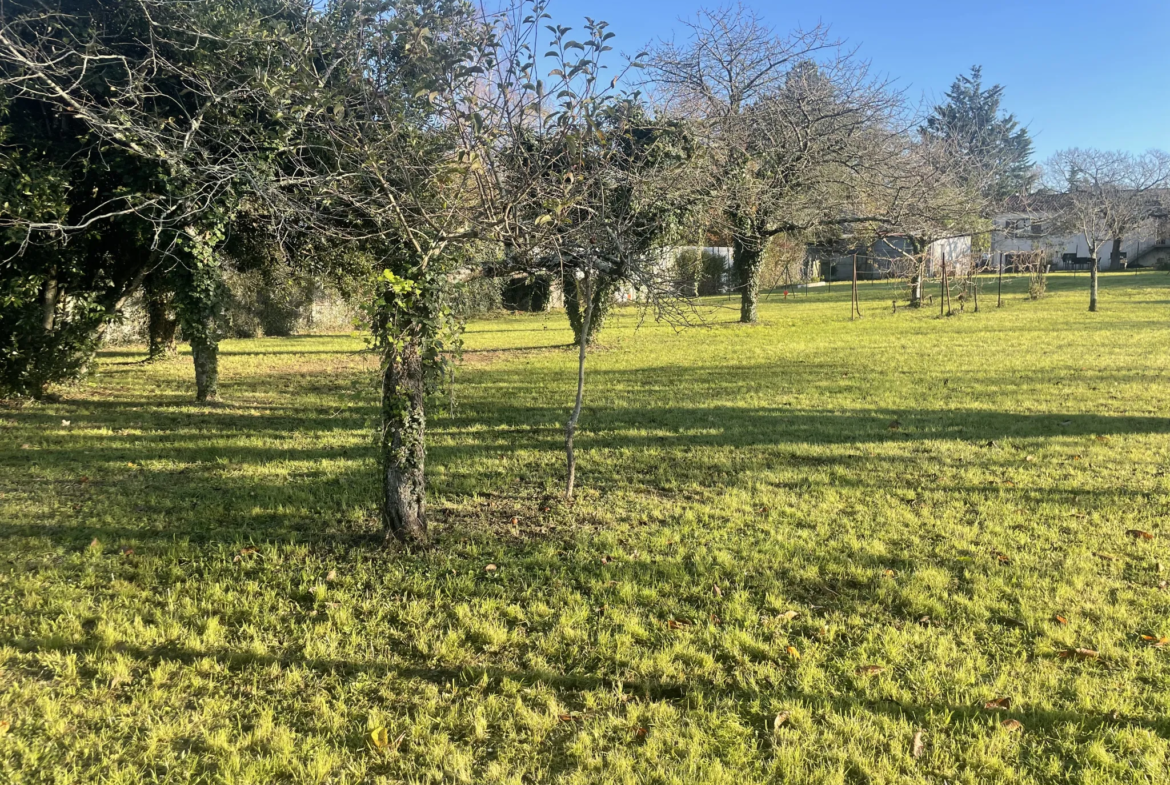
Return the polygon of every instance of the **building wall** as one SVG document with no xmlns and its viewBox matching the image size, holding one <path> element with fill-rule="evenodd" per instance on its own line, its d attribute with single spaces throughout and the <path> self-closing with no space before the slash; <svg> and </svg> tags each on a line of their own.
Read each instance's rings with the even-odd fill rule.
<svg viewBox="0 0 1170 785">
<path fill-rule="evenodd" d="M 1059 269 L 1065 266 L 1061 260 L 1063 255 L 1071 253 L 1079 257 L 1089 257 L 1090 247 L 1083 233 L 1054 235 L 1048 233 L 1044 225 L 1044 216 L 1034 216 L 1018 213 L 1008 213 L 994 217 L 993 223 L 996 228 L 992 233 L 991 244 L 992 261 L 997 265 L 1000 254 L 1046 250 L 1052 253 L 1055 267 Z M 1132 261 L 1143 266 L 1152 266 L 1163 255 L 1158 247 L 1159 243 L 1165 248 L 1170 237 L 1161 236 L 1160 227 L 1154 222 L 1150 222 L 1133 235 L 1122 238 L 1121 250 L 1126 256 L 1127 263 Z M 1113 242 L 1107 241 L 1098 251 L 1096 256 L 1102 270 L 1109 269 Z M 1005 222 L 1013 222 L 1017 227 L 1012 231 L 1005 231 Z M 1038 221 L 1040 225 L 1038 233 L 1033 228 Z"/>
</svg>

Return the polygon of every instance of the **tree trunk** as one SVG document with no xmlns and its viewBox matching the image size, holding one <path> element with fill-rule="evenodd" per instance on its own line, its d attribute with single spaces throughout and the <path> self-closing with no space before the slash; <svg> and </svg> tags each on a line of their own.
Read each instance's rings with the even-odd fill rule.
<svg viewBox="0 0 1170 785">
<path fill-rule="evenodd" d="M 733 265 L 741 291 L 741 323 L 755 323 L 758 319 L 757 309 L 762 259 L 763 238 L 755 237 L 744 239 L 737 237 L 733 239 Z"/>
<path fill-rule="evenodd" d="M 910 288 L 910 307 L 917 308 L 921 307 L 923 298 L 923 275 L 917 270 L 911 275 Z"/>
<path fill-rule="evenodd" d="M 576 429 L 583 406 L 583 396 L 585 376 L 585 367 L 587 352 L 587 343 L 580 341 L 578 356 L 578 372 L 575 404 L 565 428 L 565 439 L 567 466 L 566 493 L 566 499 L 572 499 L 575 485 L 576 462 L 574 447 L 574 438 Z M 583 316 L 584 333 L 589 333 L 594 312 L 594 298 L 590 297 Z M 589 292 L 591 282 L 588 276 L 581 283 L 586 291 Z"/>
<path fill-rule="evenodd" d="M 45 335 L 53 332 L 55 325 L 55 319 L 58 300 L 58 283 L 55 265 L 50 272 L 50 277 L 44 282 L 42 293 L 42 328 Z"/>
<path fill-rule="evenodd" d="M 190 339 L 194 363 L 196 386 L 196 401 L 201 402 L 214 401 L 218 400 L 218 338 L 213 334 L 193 335 Z"/>
<path fill-rule="evenodd" d="M 413 327 L 396 341 L 392 340 L 383 352 L 383 368 L 381 412 L 382 424 L 380 447 L 384 496 L 382 506 L 382 520 L 385 537 L 393 536 L 409 546 L 425 546 L 428 540 L 425 510 L 425 389 L 423 367 L 417 327 Z"/>
<path fill-rule="evenodd" d="M 178 320 L 172 309 L 171 296 L 164 291 L 150 291 L 147 301 L 149 348 L 149 361 L 161 360 L 175 356 L 176 352 L 175 338 Z"/>
<path fill-rule="evenodd" d="M 1120 252 L 1122 238 L 1118 236 L 1113 238 L 1112 243 L 1112 247 L 1110 257 L 1110 270 L 1117 270 L 1121 268 L 1121 250 Z"/>
<path fill-rule="evenodd" d="M 1094 253 L 1090 268 L 1090 297 L 1089 312 L 1095 312 L 1098 310 L 1098 269 L 1099 263 Z"/>
</svg>

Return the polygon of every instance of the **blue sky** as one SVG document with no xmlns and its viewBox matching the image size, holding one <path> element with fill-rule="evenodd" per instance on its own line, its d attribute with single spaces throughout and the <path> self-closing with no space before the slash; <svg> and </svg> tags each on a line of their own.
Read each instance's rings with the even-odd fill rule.
<svg viewBox="0 0 1170 785">
<path fill-rule="evenodd" d="M 1107 2 L 1036 0 L 961 2 L 827 0 L 798 3 L 758 0 L 749 4 L 779 31 L 824 21 L 836 36 L 854 44 L 879 72 L 890 75 L 915 98 L 940 99 L 957 74 L 976 64 L 983 65 L 985 84 L 1000 83 L 1006 87 L 1004 104 L 1033 134 L 1038 162 L 1058 149 L 1075 146 L 1140 151 L 1153 147 L 1170 150 L 1170 0 L 1118 0 Z M 631 54 L 656 37 L 670 37 L 680 16 L 688 16 L 705 3 L 698 0 L 552 0 L 550 11 L 558 23 L 578 27 L 585 15 L 610 22 L 617 50 Z"/>
</svg>

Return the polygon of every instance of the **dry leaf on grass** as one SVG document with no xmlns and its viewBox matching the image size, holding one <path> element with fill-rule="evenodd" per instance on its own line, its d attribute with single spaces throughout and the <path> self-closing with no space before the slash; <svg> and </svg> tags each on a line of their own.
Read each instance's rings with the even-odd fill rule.
<svg viewBox="0 0 1170 785">
<path fill-rule="evenodd" d="M 389 739 L 388 730 L 382 726 L 371 731 L 370 736 L 370 740 L 373 746 L 377 749 L 386 749 L 389 745 Z"/>
<path fill-rule="evenodd" d="M 911 753 L 914 758 L 918 758 L 921 757 L 924 751 L 924 744 L 923 731 L 920 729 L 915 732 L 912 740 Z"/>
<path fill-rule="evenodd" d="M 878 674 L 884 671 L 885 667 L 880 665 L 873 664 L 862 666 L 856 669 L 856 675 L 873 675 Z"/>
<path fill-rule="evenodd" d="M 1126 534 L 1137 539 L 1151 540 L 1154 539 L 1154 535 L 1147 531 L 1136 529 L 1128 529 Z"/>
<path fill-rule="evenodd" d="M 1071 648 L 1061 651 L 1059 657 L 1066 658 L 1092 659 L 1096 659 L 1100 656 L 1098 651 L 1086 648 Z"/>
<path fill-rule="evenodd" d="M 668 628 L 674 630 L 684 629 L 692 624 L 686 620 L 672 619 L 667 622 Z"/>
<path fill-rule="evenodd" d="M 1095 439 L 1100 442 L 1106 442 L 1110 441 L 1110 437 L 1101 435 L 1096 435 Z"/>
<path fill-rule="evenodd" d="M 3 736 L 7 734 L 11 727 L 10 721 L 6 720 L 0 720 L 0 736 Z"/>
<path fill-rule="evenodd" d="M 1161 648 L 1170 642 L 1170 637 L 1165 636 L 1157 637 L 1159 636 L 1143 635 L 1141 637 L 1143 641 L 1150 643 L 1153 647 Z"/>
<path fill-rule="evenodd" d="M 1054 620 L 1060 624 L 1064 625 L 1068 625 L 1068 619 L 1060 615 L 1054 615 Z"/>
<path fill-rule="evenodd" d="M 786 646 L 786 652 L 794 659 L 799 660 L 801 655 L 797 648 L 793 646 Z"/>
<path fill-rule="evenodd" d="M 985 703 L 984 708 L 991 710 L 1010 710 L 1012 701 L 1010 697 L 1001 697 L 1003 698 L 994 699 Z"/>
<path fill-rule="evenodd" d="M 644 727 L 638 727 L 634 732 L 635 739 L 640 740 L 644 740 L 647 735 L 647 729 Z"/>
<path fill-rule="evenodd" d="M 558 719 L 562 722 L 571 722 L 575 719 L 571 715 L 567 714 L 560 714 Z"/>
<path fill-rule="evenodd" d="M 1019 720 L 1013 719 L 1006 719 L 1001 724 L 1004 729 L 1011 732 L 1023 729 L 1023 725 Z"/>
<path fill-rule="evenodd" d="M 719 586 L 717 584 L 713 586 L 713 592 L 715 597 L 722 597 L 722 592 Z"/>
<path fill-rule="evenodd" d="M 330 569 L 324 579 L 328 582 L 334 582 L 337 578 L 337 574 L 335 569 Z"/>
<path fill-rule="evenodd" d="M 497 570 L 497 566 L 494 564 L 489 564 L 485 566 L 485 572 L 493 572 Z"/>
<path fill-rule="evenodd" d="M 779 618 L 790 621 L 796 618 L 800 614 L 794 610 L 789 610 L 779 615 Z"/>
<path fill-rule="evenodd" d="M 788 721 L 790 714 L 786 711 L 782 711 L 775 716 L 773 727 L 773 731 L 778 731 L 782 725 L 783 725 Z"/>
</svg>

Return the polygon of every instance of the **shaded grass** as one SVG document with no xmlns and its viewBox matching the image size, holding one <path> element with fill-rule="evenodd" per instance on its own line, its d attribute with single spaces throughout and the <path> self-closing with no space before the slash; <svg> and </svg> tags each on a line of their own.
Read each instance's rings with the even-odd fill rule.
<svg viewBox="0 0 1170 785">
<path fill-rule="evenodd" d="M 436 400 L 428 456 L 437 550 L 418 555 L 384 551 L 376 538 L 375 373 L 359 339 L 344 336 L 226 342 L 222 354 L 222 405 L 191 404 L 189 358 L 142 367 L 134 350 L 107 351 L 97 377 L 57 402 L 0 412 L 0 718 L 12 724 L 0 741 L 0 780 L 16 782 L 1166 782 L 1170 753 L 1170 654 L 1140 637 L 1170 635 L 1166 538 L 1170 279 L 1162 274 L 1102 275 L 1102 313 L 1086 313 L 1086 277 L 1054 276 L 1046 301 L 1025 301 L 1026 280 L 1009 280 L 1002 310 L 984 288 L 980 313 L 939 319 L 935 310 L 891 312 L 892 286 L 862 284 L 864 320 L 848 322 L 848 286 L 765 302 L 760 326 L 738 326 L 736 303 L 710 299 L 710 327 L 677 332 L 621 310 L 590 359 L 577 503 L 561 503 L 561 431 L 575 380 L 563 314 L 508 316 L 470 324 L 454 415 Z M 393 749 L 373 749 L 367 734 L 385 726 Z M 1059 656 L 1077 646 L 1100 652 L 1095 660 Z M 910 741 L 920 728 L 927 745 L 916 759 Z M 1011 698 L 1008 712 L 982 708 L 997 698 Z"/>
</svg>

